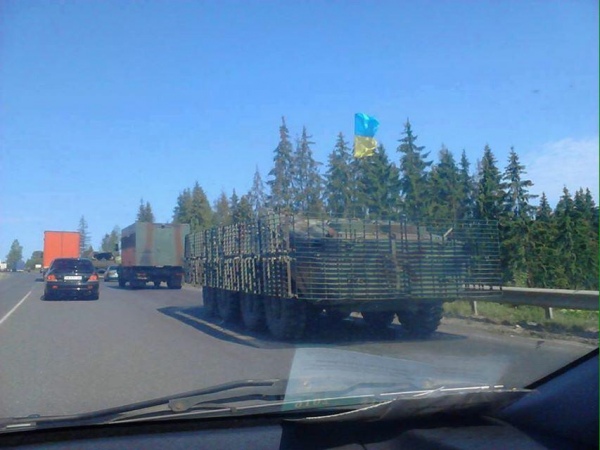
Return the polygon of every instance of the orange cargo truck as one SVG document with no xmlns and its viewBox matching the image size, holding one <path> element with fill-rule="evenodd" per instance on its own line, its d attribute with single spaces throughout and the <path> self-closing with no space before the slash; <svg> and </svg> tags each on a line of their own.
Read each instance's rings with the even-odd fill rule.
<svg viewBox="0 0 600 450">
<path fill-rule="evenodd" d="M 79 232 L 63 231 L 44 231 L 43 265 L 42 270 L 45 272 L 48 268 L 54 259 L 63 257 L 67 258 L 80 257 L 80 236 Z"/>
</svg>

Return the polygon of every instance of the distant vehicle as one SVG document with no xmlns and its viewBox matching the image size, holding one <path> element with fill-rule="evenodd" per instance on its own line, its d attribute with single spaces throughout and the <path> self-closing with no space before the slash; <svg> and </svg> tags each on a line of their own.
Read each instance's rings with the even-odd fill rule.
<svg viewBox="0 0 600 450">
<path fill-rule="evenodd" d="M 79 232 L 63 231 L 44 231 L 44 244 L 43 257 L 42 272 L 46 272 L 55 258 L 78 258 L 80 255 L 80 236 Z"/>
<path fill-rule="evenodd" d="M 99 280 L 98 275 L 92 263 L 89 259 L 81 258 L 58 258 L 53 261 L 46 274 L 45 281 L 44 299 L 48 300 L 60 297 L 73 296 L 80 296 L 95 300 L 99 299 Z"/>
<path fill-rule="evenodd" d="M 104 274 L 104 280 L 105 282 L 114 281 L 118 281 L 119 277 L 118 276 L 118 266 L 114 265 L 112 265 L 107 268 Z"/>
<path fill-rule="evenodd" d="M 118 270 L 119 287 L 125 287 L 127 283 L 133 288 L 142 288 L 149 282 L 153 283 L 155 287 L 159 287 L 162 282 L 166 283 L 169 289 L 181 289 L 184 275 L 184 240 L 189 231 L 189 224 L 169 224 L 137 222 L 121 230 L 121 264 Z"/>
<path fill-rule="evenodd" d="M 97 272 L 100 276 L 104 276 L 107 269 L 110 266 L 116 265 L 116 257 L 115 253 L 107 251 L 90 251 L 83 253 L 82 257 L 90 259 L 95 268 Z"/>
<path fill-rule="evenodd" d="M 25 271 L 25 262 L 21 260 L 14 263 L 12 269 L 13 272 L 21 272 Z"/>
</svg>

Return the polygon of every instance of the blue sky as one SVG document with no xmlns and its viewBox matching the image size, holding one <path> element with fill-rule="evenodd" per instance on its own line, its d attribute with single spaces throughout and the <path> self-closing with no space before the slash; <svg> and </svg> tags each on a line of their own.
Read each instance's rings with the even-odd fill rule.
<svg viewBox="0 0 600 450">
<path fill-rule="evenodd" d="M 4 259 L 14 238 L 21 241 L 25 258 L 42 247 L 44 230 L 75 230 L 82 214 L 87 220 L 94 247 L 115 224 L 123 228 L 134 221 L 140 198 L 151 202 L 157 221 L 170 221 L 178 194 L 198 180 L 212 201 L 223 191 L 243 194 L 249 189 L 256 166 L 266 180 L 277 142 L 280 119 L 284 114 L 293 137 L 300 134 L 304 125 L 313 137 L 315 159 L 325 163 L 339 131 L 351 138 L 354 112 L 370 113 L 381 121 L 378 137 L 396 161 L 395 149 L 408 116 L 421 143 L 435 157 L 443 143 L 458 156 L 464 148 L 474 168 L 487 142 L 504 168 L 510 146 L 514 146 L 535 185 L 532 192 L 546 191 L 553 204 L 559 197 L 564 184 L 573 192 L 581 186 L 590 188 L 598 200 L 598 1 L 591 1 L 319 1 L 20 1 L 2 0 L 0 10 L 0 259 Z"/>
</svg>

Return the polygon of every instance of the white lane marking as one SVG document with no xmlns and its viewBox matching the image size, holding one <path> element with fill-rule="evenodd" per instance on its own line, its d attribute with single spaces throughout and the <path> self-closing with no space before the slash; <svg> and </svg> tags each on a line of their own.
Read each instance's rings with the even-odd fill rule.
<svg viewBox="0 0 600 450">
<path fill-rule="evenodd" d="M 1 319 L 0 320 L 0 325 L 2 325 L 8 318 L 8 317 L 12 315 L 16 310 L 29 296 L 32 292 L 31 289 L 11 310 Z"/>
</svg>

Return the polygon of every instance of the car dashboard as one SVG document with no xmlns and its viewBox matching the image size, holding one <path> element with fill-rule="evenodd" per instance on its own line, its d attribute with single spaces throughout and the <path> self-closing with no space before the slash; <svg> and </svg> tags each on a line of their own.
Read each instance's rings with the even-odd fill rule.
<svg viewBox="0 0 600 450">
<path fill-rule="evenodd" d="M 345 448 L 378 449 L 486 449 L 490 448 L 533 449 L 598 448 L 598 350 L 531 386 L 534 391 L 505 408 L 490 415 L 474 412 L 470 414 L 441 414 L 405 420 L 351 421 L 307 421 L 300 417 L 263 416 L 239 418 L 145 422 L 8 433 L 0 437 L 0 448 L 40 449 L 45 448 L 112 449 L 125 448 L 162 449 L 217 449 L 224 448 L 265 449 Z"/>
</svg>

